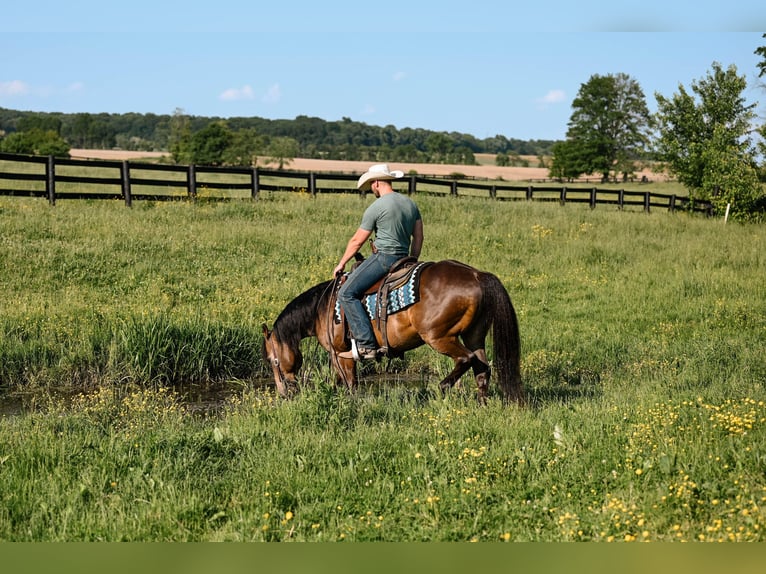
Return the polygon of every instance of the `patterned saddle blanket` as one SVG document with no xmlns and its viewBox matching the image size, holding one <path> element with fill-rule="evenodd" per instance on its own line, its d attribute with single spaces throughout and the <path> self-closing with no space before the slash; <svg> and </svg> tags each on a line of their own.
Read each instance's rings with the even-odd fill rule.
<svg viewBox="0 0 766 574">
<path fill-rule="evenodd" d="M 406 309 L 419 301 L 419 286 L 421 271 L 433 262 L 419 262 L 412 266 L 396 272 L 385 277 L 371 288 L 361 301 L 368 315 L 372 321 L 383 315 L 391 315 Z M 340 305 L 336 299 L 335 306 L 335 322 L 340 324 L 341 318 Z"/>
</svg>

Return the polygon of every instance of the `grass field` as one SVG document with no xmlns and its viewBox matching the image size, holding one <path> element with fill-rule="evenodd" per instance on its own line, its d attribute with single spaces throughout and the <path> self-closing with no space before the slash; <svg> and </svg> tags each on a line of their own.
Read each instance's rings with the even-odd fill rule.
<svg viewBox="0 0 766 574">
<path fill-rule="evenodd" d="M 766 524 L 766 285 L 766 228 L 685 215 L 463 198 L 416 197 L 427 225 L 423 260 L 454 258 L 497 274 L 509 290 L 519 315 L 528 408 L 503 407 L 495 396 L 486 407 L 477 406 L 471 378 L 445 398 L 434 385 L 451 365 L 427 348 L 412 352 L 405 361 L 368 370 L 358 395 L 335 392 L 324 354 L 309 339 L 302 394 L 290 402 L 275 398 L 260 357 L 260 324 L 272 321 L 290 298 L 328 277 L 370 199 L 266 193 L 258 203 L 139 203 L 129 210 L 118 201 L 62 202 L 52 209 L 44 200 L 0 198 L 0 381 L 3 399 L 21 401 L 22 410 L 0 418 L 0 541 L 122 540 L 489 541 L 763 541 Z M 213 387 L 221 392 L 210 409 L 184 399 L 186 392 Z"/>
</svg>

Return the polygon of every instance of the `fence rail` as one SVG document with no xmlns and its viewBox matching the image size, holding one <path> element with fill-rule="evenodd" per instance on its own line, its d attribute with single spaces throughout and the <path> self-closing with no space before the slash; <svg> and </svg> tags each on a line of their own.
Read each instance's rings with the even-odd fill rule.
<svg viewBox="0 0 766 574">
<path fill-rule="evenodd" d="M 209 199 L 214 200 L 237 199 L 257 199 L 261 192 L 301 191 L 314 195 L 321 193 L 359 193 L 354 184 L 359 176 L 351 174 L 301 172 L 244 167 L 183 166 L 123 161 L 79 160 L 0 153 L 0 195 L 46 197 L 51 205 L 66 199 L 121 199 L 129 208 L 133 201 L 149 200 L 156 201 Z M 561 186 L 486 184 L 414 175 L 407 175 L 398 185 L 409 194 L 420 193 L 444 196 L 477 196 L 502 201 L 524 200 L 533 201 L 554 201 L 562 203 L 588 203 L 592 209 L 599 204 L 617 205 L 619 209 L 636 205 L 648 213 L 654 207 L 669 210 L 688 210 L 710 214 L 713 208 L 707 203 L 690 201 L 688 197 L 640 191 Z"/>
</svg>

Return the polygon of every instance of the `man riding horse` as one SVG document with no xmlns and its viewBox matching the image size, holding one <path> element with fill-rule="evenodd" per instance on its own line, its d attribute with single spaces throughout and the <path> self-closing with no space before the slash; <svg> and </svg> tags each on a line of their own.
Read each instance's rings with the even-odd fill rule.
<svg viewBox="0 0 766 574">
<path fill-rule="evenodd" d="M 388 273 L 394 263 L 408 255 L 417 259 L 421 251 L 423 240 L 423 223 L 418 207 L 410 198 L 395 191 L 390 181 L 403 177 L 403 171 L 390 171 L 387 164 L 372 165 L 359 179 L 357 186 L 360 191 L 372 191 L 377 199 L 364 211 L 360 226 L 349 240 L 345 251 L 333 273 L 334 278 L 343 273 L 346 265 L 362 247 L 374 231 L 373 253 L 360 264 L 348 277 L 338 292 L 338 300 L 348 322 L 352 337 L 352 350 L 339 353 L 339 358 L 359 360 L 377 358 L 382 351 L 378 346 L 370 320 L 361 301 L 365 291 Z"/>
<path fill-rule="evenodd" d="M 427 262 L 415 266 L 417 280 L 407 281 L 409 297 L 399 309 L 387 307 L 386 319 L 372 324 L 361 300 L 367 290 L 387 274 L 396 262 L 408 256 L 418 259 L 423 241 L 423 224 L 418 208 L 410 198 L 394 191 L 390 182 L 403 176 L 402 171 L 391 171 L 386 164 L 373 165 L 358 181 L 359 190 L 372 190 L 377 198 L 365 212 L 360 226 L 349 241 L 332 279 L 311 287 L 290 301 L 276 319 L 271 331 L 264 323 L 262 352 L 265 361 L 272 369 L 278 392 L 286 398 L 298 390 L 298 374 L 303 362 L 301 340 L 313 336 L 328 353 L 338 384 L 344 384 L 352 392 L 358 385 L 357 360 L 377 358 L 386 349 L 379 349 L 378 336 L 390 353 L 398 356 L 425 344 L 453 360 L 453 368 L 438 384 L 445 393 L 469 370 L 473 371 L 481 403 L 487 400 L 490 374 L 493 369 L 504 402 L 524 403 L 520 363 L 520 338 L 516 313 L 507 290 L 496 275 L 453 260 Z M 342 277 L 345 266 L 375 231 L 374 252 L 346 277 Z M 493 334 L 491 347 L 492 359 L 488 356 L 486 338 L 491 328 Z M 347 321 L 338 320 L 336 302 L 343 308 Z M 351 345 L 344 323 L 351 327 Z M 380 291 L 380 303 L 387 301 Z"/>
</svg>

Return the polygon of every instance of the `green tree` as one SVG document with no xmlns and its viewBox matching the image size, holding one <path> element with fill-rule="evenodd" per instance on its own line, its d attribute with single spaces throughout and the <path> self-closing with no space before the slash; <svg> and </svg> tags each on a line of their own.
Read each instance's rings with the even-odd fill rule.
<svg viewBox="0 0 766 574">
<path fill-rule="evenodd" d="M 38 128 L 34 128 L 28 131 L 12 133 L 0 141 L 0 150 L 7 153 L 12 153 L 47 156 L 51 155 L 59 157 L 69 157 L 70 146 L 58 133 L 52 130 L 45 131 Z"/>
<path fill-rule="evenodd" d="M 108 149 L 114 146 L 114 139 L 115 133 L 111 124 L 110 117 L 106 114 L 101 114 L 95 115 L 87 113 L 78 113 L 73 116 L 70 121 L 62 126 L 61 133 L 74 147 L 81 148 Z"/>
<path fill-rule="evenodd" d="M 715 61 L 711 71 L 701 80 L 692 82 L 692 95 L 680 84 L 679 91 L 670 98 L 655 94 L 658 104 L 656 119 L 659 136 L 657 140 L 657 156 L 689 191 L 692 199 L 710 201 L 719 214 L 730 204 L 733 218 L 746 218 L 754 211 L 763 192 L 758 182 L 755 160 L 755 148 L 751 136 L 751 122 L 755 119 L 754 104 L 747 104 L 743 95 L 747 85 L 745 77 L 737 74 L 736 66 L 732 65 L 725 70 Z"/>
<path fill-rule="evenodd" d="M 443 162 L 449 152 L 453 149 L 454 144 L 447 134 L 436 132 L 429 135 L 426 140 L 425 143 L 426 148 L 429 153 L 431 161 L 438 162 Z"/>
<path fill-rule="evenodd" d="M 762 158 L 762 162 L 760 170 L 760 181 L 766 181 L 766 155 L 766 122 L 757 129 L 761 139 L 758 144 L 760 157 Z M 757 65 L 759 72 L 759 77 L 762 77 L 766 75 L 766 46 L 761 46 L 755 50 L 755 54 L 760 56 L 761 60 Z M 763 34 L 763 38 L 766 38 L 766 34 Z M 766 86 L 761 86 L 766 88 Z"/>
<path fill-rule="evenodd" d="M 299 150 L 299 144 L 295 139 L 288 137 L 276 137 L 271 140 L 266 151 L 268 156 L 267 163 L 277 163 L 280 170 L 286 165 L 292 162 L 295 157 L 297 157 Z"/>
<path fill-rule="evenodd" d="M 596 153 L 596 150 L 591 148 L 588 142 L 569 140 L 556 142 L 552 147 L 552 152 L 553 156 L 549 170 L 549 176 L 560 181 L 570 181 L 579 177 L 584 173 L 592 173 L 590 170 L 589 158 Z"/>
<path fill-rule="evenodd" d="M 258 134 L 254 128 L 248 128 L 233 132 L 230 142 L 223 155 L 224 162 L 228 165 L 247 166 L 253 166 L 257 164 L 257 156 L 264 151 L 264 138 Z"/>
<path fill-rule="evenodd" d="M 175 163 L 191 163 L 191 145 L 192 137 L 189 117 L 185 114 L 184 110 L 180 108 L 176 108 L 169 122 L 169 139 L 168 137 L 169 149 Z"/>
<path fill-rule="evenodd" d="M 38 129 L 45 132 L 52 131 L 59 135 L 61 134 L 62 128 L 62 121 L 60 117 L 49 114 L 35 113 L 19 118 L 17 129 L 20 132 L 30 131 L 34 129 Z"/>
<path fill-rule="evenodd" d="M 766 46 L 761 46 L 756 49 L 754 53 L 762 58 L 761 62 L 758 63 L 757 66 L 759 70 L 759 77 L 763 77 L 766 73 Z M 766 39 L 766 33 L 762 37 Z"/>
<path fill-rule="evenodd" d="M 635 161 L 642 156 L 649 142 L 650 116 L 643 91 L 637 81 L 624 73 L 603 76 L 594 75 L 582 85 L 572 104 L 573 111 L 568 126 L 566 147 L 557 146 L 559 153 L 566 152 L 567 162 L 562 171 L 571 174 L 580 169 L 580 174 L 601 173 L 604 180 L 608 180 L 611 173 L 622 173 L 625 178 L 635 171 Z M 556 169 L 562 169 L 560 164 Z"/>
<path fill-rule="evenodd" d="M 233 134 L 224 121 L 217 121 L 210 124 L 192 136 L 190 148 L 191 162 L 197 164 L 214 166 L 223 165 L 227 151 L 233 139 Z"/>
</svg>

